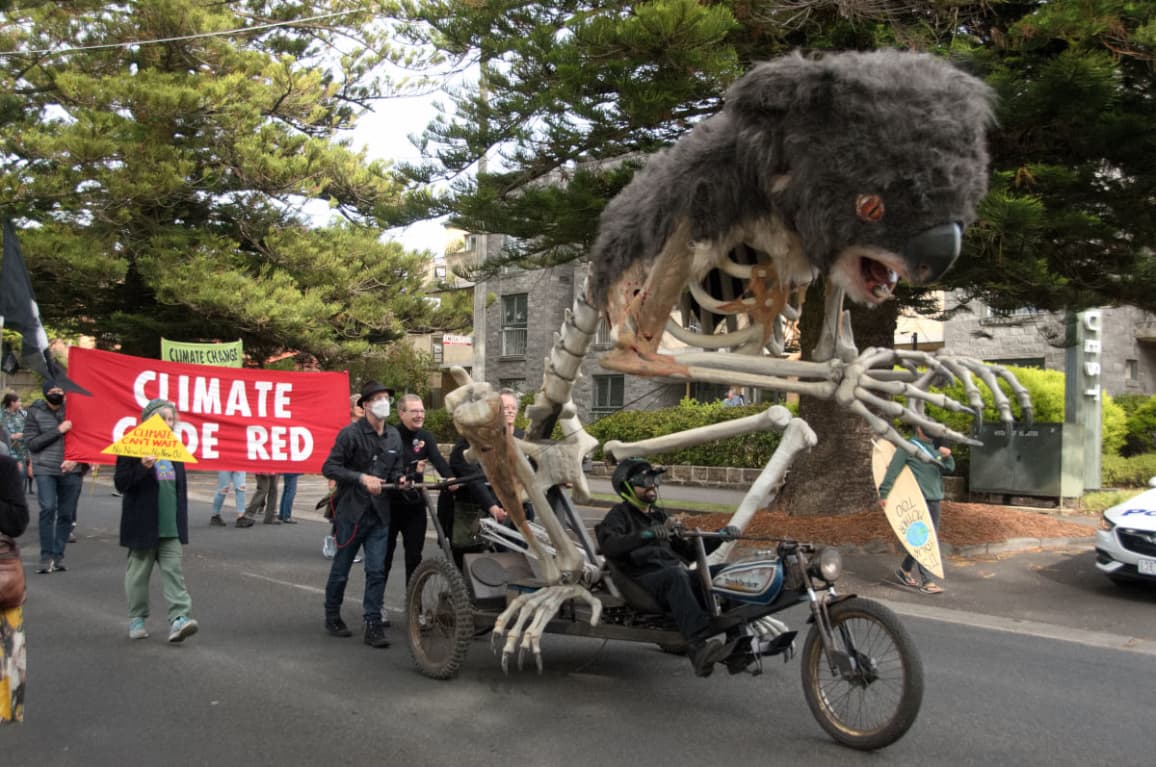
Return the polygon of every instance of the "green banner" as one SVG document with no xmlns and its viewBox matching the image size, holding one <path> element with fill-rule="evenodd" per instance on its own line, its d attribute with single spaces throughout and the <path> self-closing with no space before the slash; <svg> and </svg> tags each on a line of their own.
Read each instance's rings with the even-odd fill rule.
<svg viewBox="0 0 1156 767">
<path fill-rule="evenodd" d="M 228 343 L 193 343 L 173 341 L 161 338 L 161 359 L 167 362 L 223 366 L 239 368 L 243 366 L 242 340 Z"/>
</svg>

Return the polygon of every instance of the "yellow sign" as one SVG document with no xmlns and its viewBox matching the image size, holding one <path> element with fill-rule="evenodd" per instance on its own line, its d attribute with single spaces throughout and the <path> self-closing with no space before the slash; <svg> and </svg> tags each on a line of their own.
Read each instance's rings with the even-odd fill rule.
<svg viewBox="0 0 1156 767">
<path fill-rule="evenodd" d="M 904 466 L 895 481 L 885 503 L 885 516 L 905 549 L 921 565 L 941 579 L 945 578 L 937 534 L 923 495 L 913 474 L 909 467 Z M 881 484 L 896 449 L 893 443 L 880 439 L 875 441 L 872 459 L 872 469 L 876 488 Z"/>
<path fill-rule="evenodd" d="M 185 463 L 197 463 L 196 459 L 192 456 L 169 427 L 159 413 L 155 413 L 148 420 L 129 431 L 121 438 L 101 451 L 104 454 L 142 458 L 149 456 Z"/>
</svg>

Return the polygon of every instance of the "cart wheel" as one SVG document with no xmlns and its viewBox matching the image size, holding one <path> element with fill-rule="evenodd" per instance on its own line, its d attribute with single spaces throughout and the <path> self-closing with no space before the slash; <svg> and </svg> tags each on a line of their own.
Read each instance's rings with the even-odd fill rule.
<svg viewBox="0 0 1156 767">
<path fill-rule="evenodd" d="M 413 574 L 407 591 L 407 634 L 411 653 L 421 673 L 431 678 L 450 679 L 456 675 L 470 646 L 474 631 L 472 607 L 465 581 L 453 563 L 441 557 L 423 560 Z"/>
</svg>

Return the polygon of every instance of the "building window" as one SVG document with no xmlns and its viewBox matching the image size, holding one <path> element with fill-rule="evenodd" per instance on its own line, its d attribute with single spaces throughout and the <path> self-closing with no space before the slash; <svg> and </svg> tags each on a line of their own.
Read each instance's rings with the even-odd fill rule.
<svg viewBox="0 0 1156 767">
<path fill-rule="evenodd" d="M 502 342 L 501 357 L 526 357 L 527 338 L 528 294 L 515 294 L 502 297 Z"/>
<path fill-rule="evenodd" d="M 724 384 L 718 384 L 702 382 L 691 382 L 689 394 L 690 398 L 698 402 L 705 403 L 720 401 L 725 398 L 729 387 Z"/>
<path fill-rule="evenodd" d="M 606 318 L 601 318 L 595 332 L 593 343 L 596 349 L 605 348 L 609 348 L 612 344 L 612 339 L 610 326 Z"/>
<path fill-rule="evenodd" d="M 1138 384 L 1138 360 L 1134 359 L 1125 359 L 1125 382 L 1129 384 Z"/>
<path fill-rule="evenodd" d="M 467 235 L 464 237 L 463 250 L 466 252 L 473 252 L 478 250 L 478 235 Z"/>
<path fill-rule="evenodd" d="M 596 417 L 601 417 L 622 409 L 624 402 L 624 375 L 595 375 L 593 379 L 594 400 L 591 414 Z"/>
<path fill-rule="evenodd" d="M 526 378 L 503 378 L 499 380 L 499 389 L 509 389 L 515 391 L 520 395 L 526 391 Z"/>
</svg>

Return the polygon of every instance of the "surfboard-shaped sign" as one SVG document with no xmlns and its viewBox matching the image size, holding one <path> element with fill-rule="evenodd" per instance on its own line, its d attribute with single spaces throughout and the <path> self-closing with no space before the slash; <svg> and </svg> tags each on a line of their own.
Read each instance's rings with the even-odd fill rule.
<svg viewBox="0 0 1156 767">
<path fill-rule="evenodd" d="M 904 466 L 899 474 L 885 503 L 885 516 L 907 552 L 926 569 L 941 579 L 945 578 L 937 534 L 923 495 L 913 474 L 909 467 Z M 896 449 L 893 443 L 880 439 L 875 441 L 872 458 L 872 468 L 876 488 L 881 484 Z"/>
</svg>

